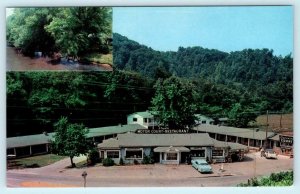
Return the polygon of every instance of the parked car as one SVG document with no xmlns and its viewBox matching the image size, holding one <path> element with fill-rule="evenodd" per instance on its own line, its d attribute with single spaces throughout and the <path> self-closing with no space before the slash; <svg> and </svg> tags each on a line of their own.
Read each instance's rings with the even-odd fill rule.
<svg viewBox="0 0 300 194">
<path fill-rule="evenodd" d="M 274 151 L 273 149 L 265 149 L 267 150 L 262 150 L 261 152 L 261 156 L 266 158 L 269 159 L 277 159 L 277 155 Z"/>
<path fill-rule="evenodd" d="M 212 167 L 203 159 L 195 159 L 191 161 L 192 166 L 201 173 L 211 173 L 212 171 Z"/>
</svg>

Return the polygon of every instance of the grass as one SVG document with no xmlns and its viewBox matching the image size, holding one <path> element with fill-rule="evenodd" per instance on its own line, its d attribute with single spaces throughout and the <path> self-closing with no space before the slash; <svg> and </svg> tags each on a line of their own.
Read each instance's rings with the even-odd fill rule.
<svg viewBox="0 0 300 194">
<path fill-rule="evenodd" d="M 112 54 L 106 54 L 94 53 L 90 53 L 92 54 L 88 54 L 83 57 L 82 58 L 83 61 L 88 61 L 92 63 L 107 64 L 108 64 L 112 65 L 113 61 L 113 59 Z"/>
<path fill-rule="evenodd" d="M 65 156 L 60 156 L 52 154 L 49 154 L 45 155 L 33 156 L 31 157 L 18 159 L 10 160 L 8 162 L 8 166 L 6 166 L 10 169 L 17 168 L 36 168 L 46 166 L 56 162 L 65 158 L 67 157 Z"/>
</svg>

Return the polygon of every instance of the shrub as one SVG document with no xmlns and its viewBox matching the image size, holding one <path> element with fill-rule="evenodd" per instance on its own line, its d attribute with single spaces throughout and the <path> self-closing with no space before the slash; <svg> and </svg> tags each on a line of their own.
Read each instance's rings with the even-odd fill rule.
<svg viewBox="0 0 300 194">
<path fill-rule="evenodd" d="M 113 166 L 114 165 L 114 161 L 110 158 L 105 158 L 104 160 L 103 158 L 102 164 L 103 162 L 103 166 Z"/>
<path fill-rule="evenodd" d="M 142 164 L 153 164 L 154 162 L 154 161 L 151 156 L 148 156 L 144 155 L 142 162 Z"/>
<path fill-rule="evenodd" d="M 99 153 L 97 150 L 98 149 L 93 148 L 95 149 L 91 149 L 88 154 L 88 160 L 90 165 L 93 165 L 97 163 L 98 162 L 100 162 Z"/>
<path fill-rule="evenodd" d="M 268 177 L 264 177 L 258 180 L 257 178 L 253 178 L 249 180 L 248 179 L 248 183 L 242 183 L 237 186 L 241 186 L 243 187 L 252 186 L 291 186 L 293 183 L 293 171 L 289 171 L 287 172 L 273 173 Z"/>
</svg>

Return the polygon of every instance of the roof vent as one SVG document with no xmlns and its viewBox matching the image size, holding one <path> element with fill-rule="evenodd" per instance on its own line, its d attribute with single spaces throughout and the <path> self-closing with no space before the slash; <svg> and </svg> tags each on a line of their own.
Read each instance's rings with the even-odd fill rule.
<svg viewBox="0 0 300 194">
<path fill-rule="evenodd" d="M 45 131 L 42 133 L 46 136 L 48 136 L 48 135 L 47 131 Z"/>
</svg>

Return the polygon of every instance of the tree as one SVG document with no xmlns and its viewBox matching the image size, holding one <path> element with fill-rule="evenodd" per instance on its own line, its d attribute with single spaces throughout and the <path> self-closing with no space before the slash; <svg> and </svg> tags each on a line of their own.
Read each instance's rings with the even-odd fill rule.
<svg viewBox="0 0 300 194">
<path fill-rule="evenodd" d="M 156 83 L 154 87 L 156 91 L 154 96 L 152 100 L 152 105 L 151 109 L 154 113 L 158 115 L 160 123 L 172 129 L 180 129 L 193 126 L 195 120 L 194 116 L 196 109 L 196 102 L 197 96 L 194 85 L 190 82 L 186 80 L 173 76 L 163 81 L 159 79 Z"/>
<path fill-rule="evenodd" d="M 76 167 L 73 161 L 73 158 L 80 155 L 81 154 L 85 154 L 88 152 L 89 148 L 89 143 L 86 138 L 86 134 L 88 133 L 88 130 L 84 128 L 85 127 L 81 124 L 72 124 L 68 123 L 68 119 L 65 117 L 63 117 L 54 125 L 55 131 L 54 139 L 52 143 L 52 147 L 54 152 L 60 155 L 65 155 L 70 157 L 72 167 Z"/>
<path fill-rule="evenodd" d="M 247 108 L 242 106 L 240 103 L 235 103 L 232 107 L 228 114 L 229 121 L 229 125 L 231 126 L 244 128 L 242 127 L 248 127 L 250 121 L 255 121 L 255 120 L 257 116 L 254 112 L 253 114 L 253 110 Z"/>
<path fill-rule="evenodd" d="M 57 8 L 14 8 L 14 14 L 7 18 L 7 39 L 9 43 L 22 50 L 23 54 L 33 56 L 34 52 L 37 51 L 48 52 L 54 49 L 55 45 L 54 39 L 50 35 L 49 33 L 45 31 L 44 27 L 48 25 L 57 12 Z"/>
<path fill-rule="evenodd" d="M 105 49 L 106 52 L 109 50 L 103 48 L 104 46 L 108 46 L 106 42 L 108 38 L 111 38 L 112 20 L 112 12 L 111 8 L 105 7 L 74 7 L 72 8 L 63 8 L 59 15 L 53 19 L 49 25 L 45 27 L 46 31 L 50 33 L 53 38 L 54 38 L 57 45 L 63 54 L 77 57 L 86 53 L 92 50 L 96 50 L 101 52 L 102 54 Z"/>
</svg>

